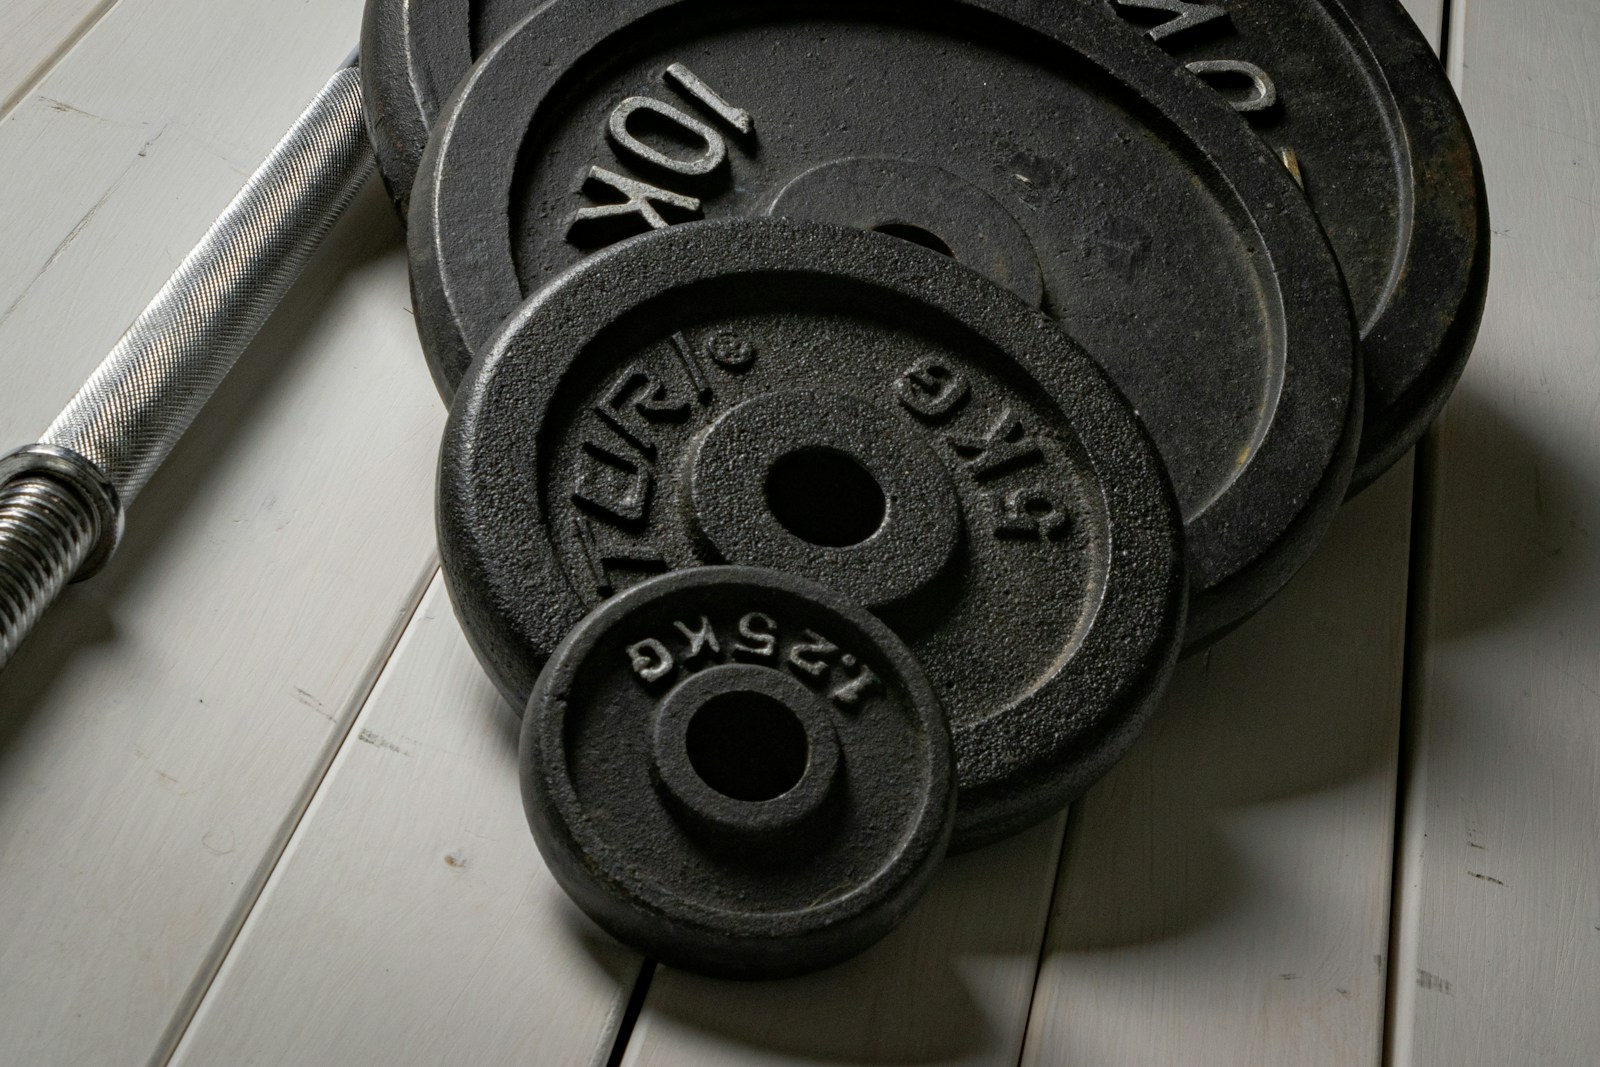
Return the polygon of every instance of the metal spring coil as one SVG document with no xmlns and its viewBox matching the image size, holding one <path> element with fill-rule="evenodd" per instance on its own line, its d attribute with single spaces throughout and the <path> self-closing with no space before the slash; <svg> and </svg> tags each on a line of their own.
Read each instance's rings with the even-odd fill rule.
<svg viewBox="0 0 1600 1067">
<path fill-rule="evenodd" d="M 81 566 L 98 535 L 95 512 L 70 489 L 49 476 L 27 476 L 0 487 L 0 666 L 4 665 L 40 615 Z"/>
</svg>

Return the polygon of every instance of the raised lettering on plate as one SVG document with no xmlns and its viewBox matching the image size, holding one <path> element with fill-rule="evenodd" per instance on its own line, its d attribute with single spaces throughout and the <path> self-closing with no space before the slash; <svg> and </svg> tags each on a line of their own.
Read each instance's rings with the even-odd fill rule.
<svg viewBox="0 0 1600 1067">
<path fill-rule="evenodd" d="M 1156 25 L 1145 32 L 1151 41 L 1160 41 L 1170 36 L 1227 16 L 1227 12 L 1221 4 L 1211 3 L 1195 3 L 1188 0 L 1113 0 L 1114 5 L 1120 9 L 1138 9 L 1170 12 L 1175 16 Z"/>
<path fill-rule="evenodd" d="M 648 638 L 626 648 L 626 652 L 633 670 L 645 683 L 652 683 L 661 679 L 674 668 L 674 658 L 669 650 L 660 641 L 653 638 Z"/>
<path fill-rule="evenodd" d="M 697 627 L 693 628 L 681 621 L 675 621 L 674 626 L 690 645 L 682 658 L 686 663 L 698 659 L 704 652 L 720 653 L 720 646 L 714 629 L 706 616 L 701 616 Z"/>
<path fill-rule="evenodd" d="M 820 634 L 808 629 L 802 632 L 802 640 L 792 647 L 787 658 L 789 663 L 797 669 L 814 678 L 819 677 L 827 670 L 828 662 L 827 657 L 838 650 L 838 646 Z"/>
<path fill-rule="evenodd" d="M 591 166 L 584 184 L 610 190 L 623 197 L 622 201 L 580 208 L 569 223 L 568 237 L 573 239 L 577 230 L 600 223 L 625 224 L 629 219 L 642 224 L 641 229 L 666 229 L 670 224 L 658 210 L 657 205 L 674 209 L 690 217 L 699 217 L 702 207 L 700 199 L 672 192 L 619 174 L 599 166 Z"/>
<path fill-rule="evenodd" d="M 599 530 L 582 515 L 575 515 L 574 526 L 594 588 L 601 599 L 617 593 L 617 587 L 611 574 L 614 569 L 650 574 L 666 572 L 667 568 L 664 558 L 648 544 L 616 539 L 614 533 L 603 541 L 601 532 L 612 530 L 608 525 L 602 525 Z"/>
<path fill-rule="evenodd" d="M 678 422 L 687 417 L 690 407 L 687 402 L 671 398 L 666 387 L 649 370 L 636 365 L 623 372 L 612 384 L 594 411 L 621 436 L 648 458 L 656 456 L 656 445 L 648 427 L 649 423 Z"/>
<path fill-rule="evenodd" d="M 970 388 L 965 378 L 935 358 L 925 357 L 908 368 L 895 383 L 895 392 L 903 406 L 926 421 L 937 423 L 949 417 L 961 408 L 970 395 Z"/>
<path fill-rule="evenodd" d="M 765 613 L 754 612 L 745 615 L 739 620 L 738 630 L 741 640 L 732 645 L 732 651 L 737 655 L 744 655 L 762 658 L 771 658 L 775 653 L 777 645 L 777 622 Z"/>
<path fill-rule="evenodd" d="M 1029 486 L 1008 492 L 1002 499 L 995 532 L 998 537 L 1035 540 L 1056 540 L 1065 535 L 1071 527 L 1071 517 L 1056 501 L 1053 494 L 1042 486 Z"/>
<path fill-rule="evenodd" d="M 607 131 L 618 152 L 631 154 L 637 160 L 686 177 L 697 177 L 713 173 L 727 161 L 727 143 L 715 129 L 669 104 L 649 97 L 635 96 L 624 99 L 611 113 Z M 630 120 L 640 112 L 657 116 L 658 120 L 674 126 L 701 142 L 703 146 L 697 154 L 688 158 L 674 157 L 639 139 L 630 128 Z"/>
<path fill-rule="evenodd" d="M 754 131 L 753 117 L 745 109 L 734 107 L 701 79 L 681 63 L 674 63 L 667 68 L 663 77 L 668 83 L 677 86 L 710 109 L 712 113 L 725 122 L 737 133 L 747 136 Z"/>
<path fill-rule="evenodd" d="M 1249 91 L 1244 95 L 1223 93 L 1233 110 L 1243 113 L 1264 111 L 1273 107 L 1277 101 L 1277 89 L 1272 79 L 1261 67 L 1245 61 L 1224 59 L 1196 61 L 1187 64 L 1187 69 L 1215 88 L 1223 91 L 1230 80 L 1242 79 L 1249 82 Z"/>
<path fill-rule="evenodd" d="M 652 468 L 637 456 L 625 455 L 623 451 L 591 438 L 582 442 L 582 454 L 595 462 L 580 467 L 572 499 L 575 503 L 622 526 L 638 526 L 646 516 L 653 488 Z M 607 470 L 614 471 L 627 481 L 622 481 L 614 476 L 607 478 L 600 473 Z"/>
<path fill-rule="evenodd" d="M 1021 420 L 1013 416 L 1011 408 L 1007 405 L 985 435 L 977 436 L 950 434 L 946 437 L 955 452 L 964 459 L 967 468 L 979 482 L 987 481 L 1010 471 L 1038 462 L 1044 457 L 1038 440 Z"/>
<path fill-rule="evenodd" d="M 852 707 L 858 705 L 864 695 L 878 686 L 879 679 L 871 669 L 862 664 L 859 674 L 848 679 L 830 693 L 830 699 L 843 706 Z"/>
</svg>

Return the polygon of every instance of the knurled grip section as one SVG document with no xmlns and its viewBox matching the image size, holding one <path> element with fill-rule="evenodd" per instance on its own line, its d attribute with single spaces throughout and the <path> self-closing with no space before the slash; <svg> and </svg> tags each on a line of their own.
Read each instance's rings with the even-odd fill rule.
<svg viewBox="0 0 1600 1067">
<path fill-rule="evenodd" d="M 42 441 L 72 450 L 92 461 L 111 480 L 124 507 L 142 490 L 302 270 L 327 233 L 375 168 L 365 132 L 358 71 L 348 67 L 333 77 L 48 430 Z"/>
</svg>

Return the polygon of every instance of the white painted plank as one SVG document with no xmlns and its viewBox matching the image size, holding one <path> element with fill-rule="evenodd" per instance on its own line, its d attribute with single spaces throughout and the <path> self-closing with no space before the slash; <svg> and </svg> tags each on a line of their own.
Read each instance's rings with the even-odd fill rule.
<svg viewBox="0 0 1600 1067">
<path fill-rule="evenodd" d="M 1408 459 L 1344 509 L 1326 543 L 1284 593 L 1242 629 L 1181 667 L 1162 710 L 1131 753 L 1073 809 L 1023 1062 L 1030 1065 L 1131 1065 L 1348 1067 L 1376 1062 L 1382 1029 L 1412 466 Z"/>
<path fill-rule="evenodd" d="M 179 1048 L 179 1064 L 327 1061 L 398 1064 L 531 1062 L 580 1063 L 610 1051 L 618 1011 L 632 987 L 638 961 L 599 933 L 561 894 L 540 862 L 523 819 L 517 792 L 513 722 L 463 640 L 440 585 L 435 585 L 395 655 Z M 952 861 L 905 926 L 859 959 L 812 977 L 778 983 L 722 983 L 659 969 L 626 1063 L 769 1064 L 845 1058 L 913 1058 L 922 1063 L 1015 1064 L 1062 830 L 1058 819 L 1006 845 Z M 1031 898 L 1011 887 L 1036 886 Z"/>
<path fill-rule="evenodd" d="M 1400 0 L 1403 6 L 1431 45 L 1438 52 L 1444 34 L 1445 0 Z"/>
<path fill-rule="evenodd" d="M 0 6 L 0 116 L 4 114 L 99 18 L 115 4 L 116 0 L 8 0 Z"/>
<path fill-rule="evenodd" d="M 517 781 L 515 719 L 484 675 L 455 621 L 441 581 L 435 580 L 188 1031 L 173 1062 L 180 1065 L 270 1063 L 407 1064 L 603 1064 L 640 967 L 640 960 L 595 929 L 557 887 L 539 857 L 523 816 Z"/>
<path fill-rule="evenodd" d="M 1600 76 L 1600 8 L 1588 0 L 1454 0 L 1453 72 L 1483 157 L 1491 199 L 1495 249 L 1489 304 L 1473 361 L 1438 437 L 1427 531 L 1425 640 L 1419 648 L 1399 881 L 1391 1062 L 1401 1067 L 1484 1063 L 1587 1065 L 1600 1062 L 1600 682 L 1600 564 L 1593 547 L 1600 521 L 1600 356 Z"/>
<path fill-rule="evenodd" d="M 287 12 L 234 0 L 163 4 L 158 0 L 123 0 L 33 93 L 0 121 L 0 185 L 7 193 L 0 228 L 6 254 L 0 261 L 0 362 L 15 383 L 0 402 L 0 447 L 33 440 L 82 382 L 347 54 L 357 34 L 361 0 L 319 0 Z M 390 233 L 374 245 L 387 249 L 396 239 Z"/>
<path fill-rule="evenodd" d="M 377 187 L 368 190 L 185 443 L 134 506 L 124 549 L 106 573 L 68 594 L 0 678 L 0 1024 L 5 1060 L 24 1064 L 148 1062 L 174 1040 L 378 671 L 432 567 L 431 473 L 442 416 L 412 334 L 399 230 Z M 32 439 L 45 425 L 347 52 L 359 25 L 360 0 L 270 6 L 238 0 L 122 0 L 0 125 L 0 242 L 8 251 L 0 262 L 0 446 Z"/>
<path fill-rule="evenodd" d="M 665 968 L 657 970 L 623 1062 L 625 1067 L 769 1067 L 815 1063 L 899 1063 L 1007 1067 L 1017 1064 L 1064 820 L 1058 817 L 1010 841 L 948 860 L 931 890 L 904 925 L 860 957 L 818 974 L 781 982 L 739 983 L 708 980 Z"/>
</svg>

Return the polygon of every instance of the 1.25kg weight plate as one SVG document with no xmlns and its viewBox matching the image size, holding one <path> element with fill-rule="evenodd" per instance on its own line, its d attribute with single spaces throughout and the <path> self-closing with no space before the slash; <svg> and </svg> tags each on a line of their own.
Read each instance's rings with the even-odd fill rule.
<svg viewBox="0 0 1600 1067">
<path fill-rule="evenodd" d="M 1362 440 L 1354 487 L 1368 485 L 1414 444 L 1443 407 L 1470 353 L 1484 307 L 1489 267 L 1488 207 L 1481 169 L 1465 116 L 1431 48 L 1396 0 L 1091 0 L 1108 5 L 1198 74 L 1223 88 L 1231 102 L 1295 171 L 1339 258 L 1361 327 L 1366 390 Z"/>
<path fill-rule="evenodd" d="M 1160 460 L 1131 410 L 1095 364 L 1053 324 L 1003 289 L 946 259 L 882 235 L 819 225 L 746 220 L 674 228 L 600 252 L 534 296 L 483 353 L 457 395 L 442 445 L 439 484 L 440 542 L 448 588 L 471 644 L 513 706 L 521 707 L 556 643 L 593 605 L 655 573 L 718 563 L 771 567 L 821 583 L 871 609 L 908 643 L 934 682 L 949 715 L 958 764 L 958 844 L 967 848 L 1015 831 L 1056 810 L 1107 768 L 1132 739 L 1161 690 L 1180 642 L 1185 589 L 1179 516 Z"/>
<path fill-rule="evenodd" d="M 1269 599 L 1309 554 L 1345 492 L 1357 442 L 1360 385 L 1347 297 L 1324 237 L 1282 164 L 1219 101 L 1103 12 L 1089 7 L 981 0 L 932 5 L 873 0 L 730 4 L 698 0 L 629 0 L 603 6 L 551 3 L 499 40 L 458 89 L 429 146 L 412 206 L 411 250 L 418 325 L 442 388 L 451 391 L 472 354 L 527 295 L 573 263 L 627 235 L 697 217 L 730 217 L 871 205 L 876 215 L 846 218 L 947 251 L 1042 304 L 1101 362 L 1144 418 L 1170 469 L 1184 513 L 1194 592 L 1190 636 L 1198 642 L 1220 633 Z"/>
<path fill-rule="evenodd" d="M 816 584 L 756 568 L 709 567 L 657 576 L 605 602 L 563 639 L 540 678 L 524 714 L 520 774 L 526 810 L 541 853 L 558 882 L 596 921 L 620 939 L 662 962 L 720 976 L 773 977 L 817 969 L 859 952 L 897 926 L 926 889 L 949 841 L 954 811 L 954 774 L 947 724 L 933 689 L 905 646 L 874 617 Z"/>
</svg>

